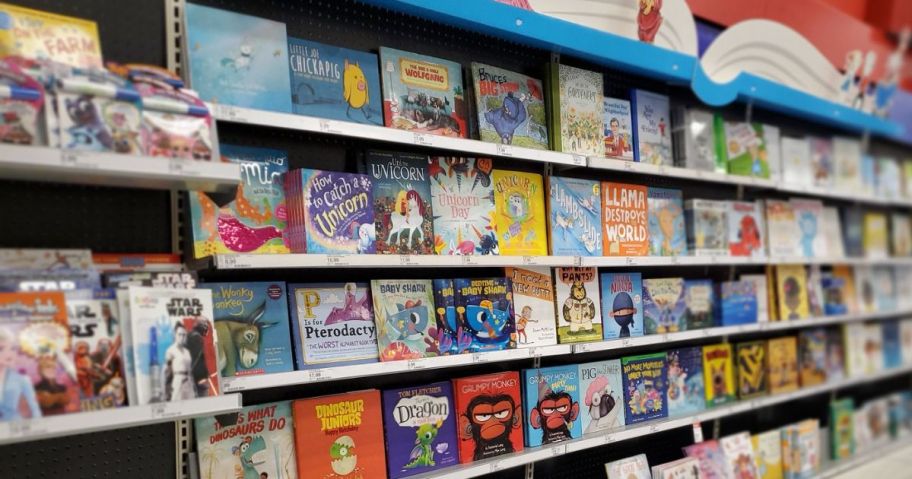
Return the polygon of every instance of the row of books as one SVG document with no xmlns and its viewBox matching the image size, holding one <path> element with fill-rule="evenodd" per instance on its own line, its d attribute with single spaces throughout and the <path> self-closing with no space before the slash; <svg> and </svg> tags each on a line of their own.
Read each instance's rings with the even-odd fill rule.
<svg viewBox="0 0 912 479">
<path fill-rule="evenodd" d="M 835 461 L 848 459 L 856 455 L 876 450 L 893 440 L 912 435 L 912 393 L 902 392 L 871 399 L 858 404 L 851 398 L 845 398 L 832 401 L 829 407 L 829 448 L 830 458 Z"/>
</svg>

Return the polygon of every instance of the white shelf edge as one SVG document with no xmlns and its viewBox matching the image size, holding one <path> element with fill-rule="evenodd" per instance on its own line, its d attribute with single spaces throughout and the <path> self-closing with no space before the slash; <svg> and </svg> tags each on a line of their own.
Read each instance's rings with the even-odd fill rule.
<svg viewBox="0 0 912 479">
<path fill-rule="evenodd" d="M 866 464 L 874 460 L 878 459 L 907 447 L 912 446 L 912 436 L 898 438 L 893 440 L 888 444 L 872 448 L 873 450 L 857 453 L 851 457 L 836 461 L 831 461 L 826 467 L 821 470 L 819 475 L 822 479 L 834 477 Z"/>
<path fill-rule="evenodd" d="M 590 168 L 633 173 L 647 175 L 685 179 L 699 181 L 730 184 L 735 185 L 744 185 L 758 188 L 775 189 L 776 185 L 773 180 L 748 176 L 732 175 L 726 173 L 706 171 L 681 167 L 665 165 L 657 165 L 602 157 L 590 156 L 587 163 Z"/>
<path fill-rule="evenodd" d="M 219 414 L 240 410 L 242 406 L 242 397 L 237 394 L 226 394 L 218 396 L 181 401 L 159 403 L 87 412 L 72 413 L 18 421 L 0 422 L 0 445 L 37 440 L 55 437 L 82 434 L 105 430 L 125 428 Z"/>
</svg>

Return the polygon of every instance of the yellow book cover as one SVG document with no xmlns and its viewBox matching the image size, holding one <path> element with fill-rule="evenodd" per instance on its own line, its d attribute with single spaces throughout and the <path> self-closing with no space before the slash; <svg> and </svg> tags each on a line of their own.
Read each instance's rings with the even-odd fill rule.
<svg viewBox="0 0 912 479">
<path fill-rule="evenodd" d="M 769 265 L 765 267 L 765 272 L 767 283 L 767 298 L 764 299 L 768 302 L 767 312 L 768 310 L 769 321 L 779 321 L 782 319 L 779 314 L 778 308 L 775 277 L 775 268 Z"/>
<path fill-rule="evenodd" d="M 779 311 L 779 317 L 783 320 L 805 319 L 810 316 L 807 289 L 807 274 L 803 265 L 778 265 L 776 269 L 776 289 Z"/>
<path fill-rule="evenodd" d="M 865 212 L 863 219 L 863 232 L 862 241 L 864 253 L 866 257 L 877 258 L 886 258 L 889 254 L 887 236 L 887 218 L 884 213 L 874 212 Z"/>
<path fill-rule="evenodd" d="M 741 399 L 766 395 L 768 388 L 768 372 L 765 341 L 751 341 L 736 344 L 738 395 Z"/>
<path fill-rule="evenodd" d="M 771 395 L 793 391 L 799 388 L 798 354 L 796 337 L 792 336 L 788 336 L 768 340 L 767 350 L 769 373 L 769 391 Z"/>
<path fill-rule="evenodd" d="M 103 67 L 103 62 L 97 24 L 93 21 L 25 8 L 0 2 L 0 56 L 18 55 L 28 58 L 49 59 L 77 68 Z"/>
<path fill-rule="evenodd" d="M 783 479 L 781 433 L 778 429 L 756 434 L 752 436 L 752 443 L 755 454 L 755 459 L 760 479 Z"/>
<path fill-rule="evenodd" d="M 834 265 L 831 272 L 833 277 L 842 279 L 843 283 L 842 290 L 843 294 L 842 301 L 846 306 L 848 314 L 857 313 L 859 310 L 855 285 L 854 272 L 851 266 L 845 265 Z"/>
<path fill-rule="evenodd" d="M 543 180 L 540 174 L 494 169 L 493 174 L 495 202 L 495 217 L 493 222 L 499 244 L 500 255 L 539 256 L 548 255 L 547 232 L 547 219 L 545 211 L 545 201 L 543 191 Z"/>
<path fill-rule="evenodd" d="M 733 401 L 736 397 L 736 390 L 734 374 L 732 346 L 726 343 L 703 346 L 703 357 L 705 392 L 708 407 L 713 407 Z"/>
</svg>

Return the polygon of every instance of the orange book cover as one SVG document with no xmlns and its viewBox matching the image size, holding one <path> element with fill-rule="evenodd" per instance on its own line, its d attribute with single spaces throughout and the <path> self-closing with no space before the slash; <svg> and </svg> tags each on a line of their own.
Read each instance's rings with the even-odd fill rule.
<svg viewBox="0 0 912 479">
<path fill-rule="evenodd" d="M 602 182 L 603 239 L 603 256 L 647 256 L 649 247 L 648 224 L 647 186 L 608 182 Z"/>
<path fill-rule="evenodd" d="M 386 479 L 386 467 L 380 394 L 377 389 L 297 400 L 293 404 L 295 444 L 299 477 L 326 479 L 340 478 L 349 479 Z"/>
<path fill-rule="evenodd" d="M 793 391 L 799 388 L 799 375 L 797 339 L 793 336 L 787 336 L 768 340 L 767 353 L 769 373 L 769 391 L 771 395 Z"/>
</svg>

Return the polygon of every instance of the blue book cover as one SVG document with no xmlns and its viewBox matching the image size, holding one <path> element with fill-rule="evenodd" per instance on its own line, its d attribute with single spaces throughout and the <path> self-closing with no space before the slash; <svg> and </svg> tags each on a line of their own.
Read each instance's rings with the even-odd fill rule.
<svg viewBox="0 0 912 479">
<path fill-rule="evenodd" d="M 729 281 L 719 283 L 718 288 L 719 300 L 717 304 L 719 321 L 721 326 L 728 326 L 757 323 L 757 301 L 755 285 L 752 281 Z"/>
<path fill-rule="evenodd" d="M 642 281 L 643 286 L 644 334 L 650 334 L 674 332 L 687 330 L 686 310 L 684 282 L 684 278 L 651 278 Z"/>
<path fill-rule="evenodd" d="M 630 425 L 645 421 L 661 418 L 668 417 L 667 390 L 667 360 L 665 352 L 648 354 L 621 358 L 626 424 Z"/>
<path fill-rule="evenodd" d="M 438 347 L 441 354 L 458 354 L 466 352 L 472 340 L 467 336 L 457 320 L 455 301 L 455 293 L 453 279 L 432 279 L 434 297 Z"/>
<path fill-rule="evenodd" d="M 715 293 L 712 280 L 704 279 L 699 280 L 685 280 L 685 296 L 686 314 L 688 329 L 710 328 L 716 325 L 715 314 Z"/>
<path fill-rule="evenodd" d="M 603 325 L 604 339 L 610 339 L 643 336 L 644 328 L 641 273 L 628 273 L 601 273 L 601 289 L 602 311 L 604 316 Z"/>
<path fill-rule="evenodd" d="M 647 193 L 649 240 L 649 256 L 676 256 L 688 254 L 683 199 L 681 190 L 653 187 L 649 187 Z"/>
<path fill-rule="evenodd" d="M 448 380 L 420 386 L 385 390 L 382 394 L 383 420 L 384 432 L 387 448 L 387 464 L 390 478 L 395 479 L 433 471 L 442 468 L 459 464 L 457 439 L 456 412 L 451 384 Z M 372 475 L 382 476 L 381 472 Z"/>
<path fill-rule="evenodd" d="M 285 24 L 265 19 L 199 5 L 187 3 L 184 12 L 186 23 L 186 39 L 189 62 L 190 85 L 204 101 L 257 109 L 291 113 L 292 109 L 288 68 L 288 55 Z"/>
<path fill-rule="evenodd" d="M 580 437 L 582 433 L 579 402 L 580 398 L 578 369 L 577 365 L 564 365 L 545 368 L 523 370 L 524 419 L 525 443 L 526 447 L 532 447 L 564 441 Z"/>
<path fill-rule="evenodd" d="M 704 376 L 701 347 L 686 347 L 667 352 L 668 369 L 667 374 L 667 383 L 668 413 L 670 417 L 687 415 L 699 412 L 706 409 L 704 389 Z"/>
<path fill-rule="evenodd" d="M 873 277 L 875 301 L 878 311 L 894 311 L 898 308 L 897 301 L 897 293 L 896 284 L 894 280 L 894 272 L 892 266 L 875 266 L 872 273 Z"/>
<path fill-rule="evenodd" d="M 492 222 L 495 212 L 495 198 L 492 178 L 493 162 L 488 158 L 444 157 L 430 157 L 428 165 L 428 170 L 432 200 L 434 235 L 434 249 L 437 255 L 499 255 L 499 244 Z"/>
<path fill-rule="evenodd" d="M 899 322 L 895 320 L 881 322 L 883 359 L 884 367 L 888 369 L 900 367 L 903 361 L 902 356 L 902 351 Z"/>
<path fill-rule="evenodd" d="M 375 254 L 375 230 L 374 207 L 372 199 L 372 181 L 368 175 L 307 169 L 303 169 L 299 171 L 303 197 L 302 210 L 306 241 L 306 252 L 312 254 Z"/>
<path fill-rule="evenodd" d="M 821 277 L 821 285 L 823 292 L 824 315 L 843 315 L 848 313 L 848 308 L 847 303 L 850 299 L 846 297 L 846 292 L 845 278 L 835 276 L 830 273 L 824 273 Z"/>
<path fill-rule="evenodd" d="M 599 181 L 549 176 L 549 220 L 551 255 L 602 256 L 602 246 L 601 186 Z"/>
<path fill-rule="evenodd" d="M 363 163 L 363 172 L 369 176 L 372 182 L 372 188 L 377 254 L 434 254 L 433 210 L 428 173 L 428 156 L 395 152 L 369 151 Z"/>
<path fill-rule="evenodd" d="M 212 290 L 215 330 L 218 342 L 217 347 L 221 377 L 230 377 L 290 371 L 294 370 L 285 282 L 225 282 L 221 283 L 204 283 L 199 286 Z"/>
<path fill-rule="evenodd" d="M 619 358 L 582 364 L 578 366 L 579 371 L 580 393 L 584 409 L 581 415 L 583 434 L 587 434 L 619 428 L 625 425 L 623 395 L 623 386 L 621 376 L 621 366 Z"/>
<path fill-rule="evenodd" d="M 515 72 L 488 65 L 472 62 L 471 69 L 475 92 L 475 98 L 479 137 L 482 141 L 506 144 L 529 148 L 548 149 L 549 139 L 543 89 L 541 81 Z"/>
<path fill-rule="evenodd" d="M 457 322 L 470 340 L 466 352 L 477 352 L 510 349 L 516 348 L 516 337 L 513 313 L 512 293 L 509 281 L 504 276 L 495 278 L 473 279 L 462 278 L 453 280 L 455 295 L 455 307 Z"/>
<path fill-rule="evenodd" d="M 378 56 L 372 53 L 359 51 L 288 36 L 288 53 L 292 108 L 294 113 L 303 115 L 369 124 L 383 125 Z"/>
<path fill-rule="evenodd" d="M 631 89 L 631 95 L 632 121 L 633 121 L 635 161 L 657 165 L 673 165 L 672 147 L 671 140 L 670 108 L 669 97 L 637 89 Z"/>
<path fill-rule="evenodd" d="M 288 285 L 297 370 L 301 370 L 348 364 L 374 362 L 378 360 L 378 341 L 372 306 L 372 300 L 368 283 L 344 283 L 294 284 Z"/>
</svg>

